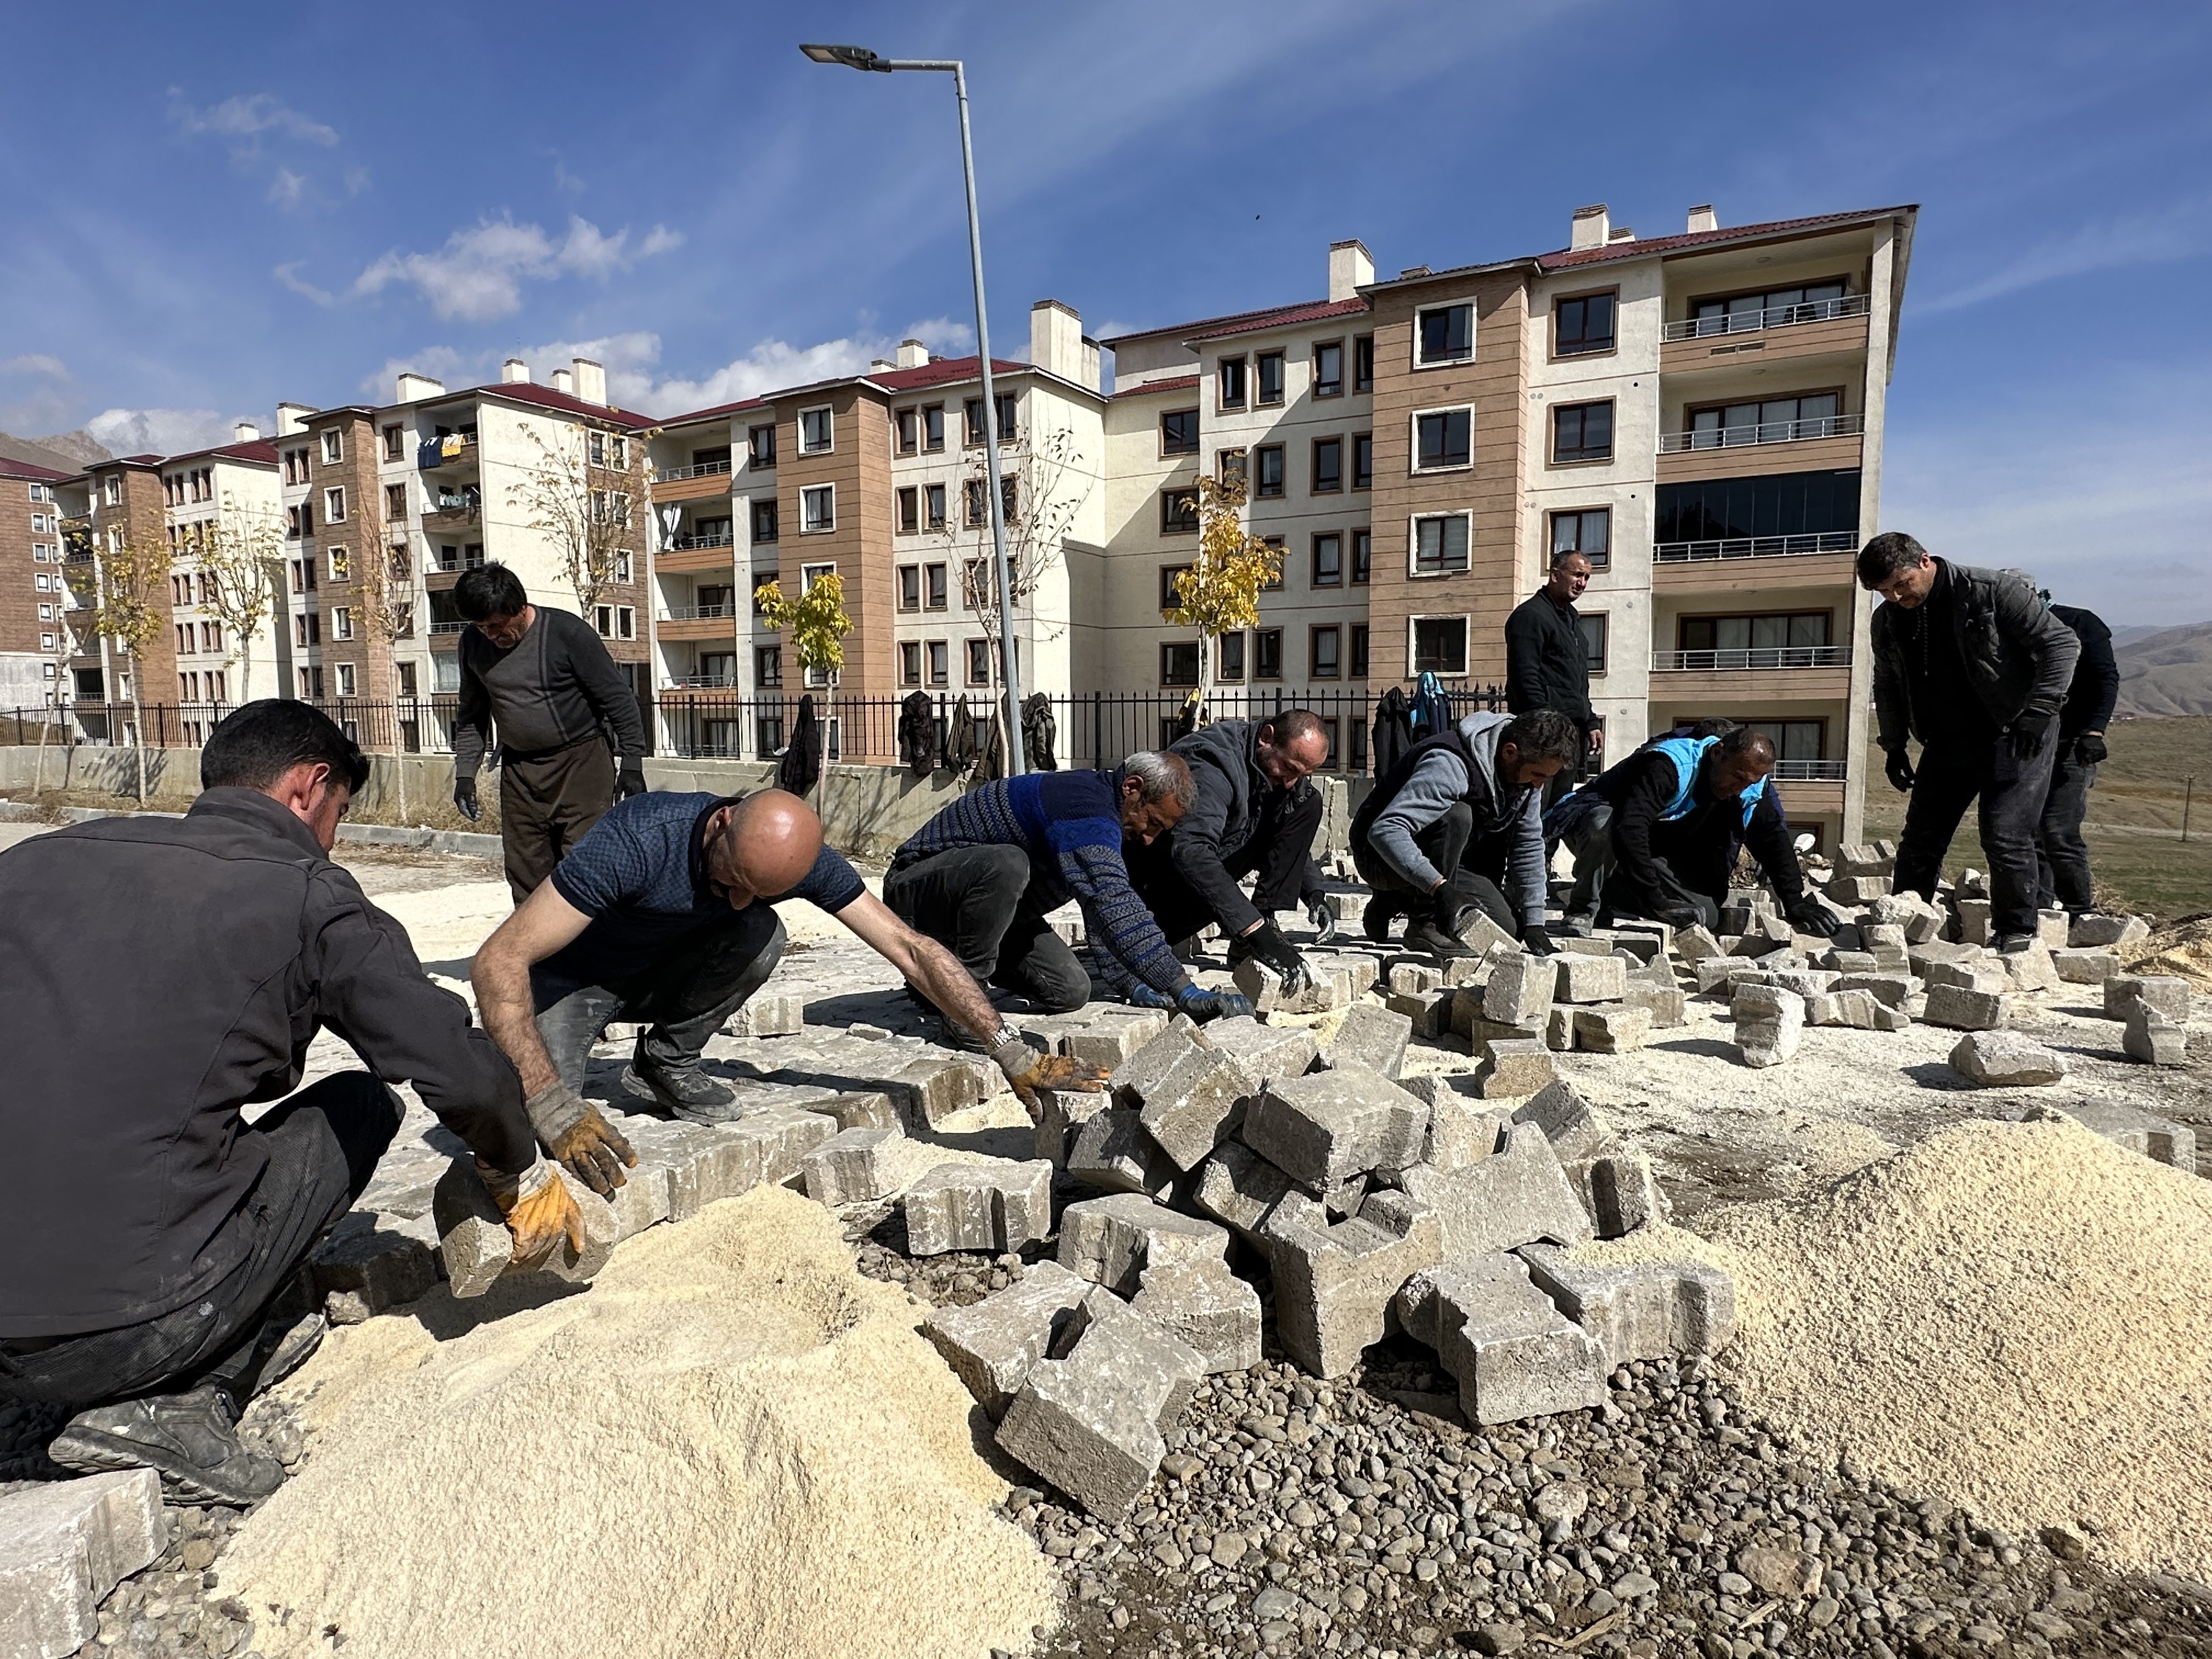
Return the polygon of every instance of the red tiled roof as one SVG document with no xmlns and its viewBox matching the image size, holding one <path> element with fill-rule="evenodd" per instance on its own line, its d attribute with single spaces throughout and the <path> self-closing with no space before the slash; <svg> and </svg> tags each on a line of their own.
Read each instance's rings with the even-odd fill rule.
<svg viewBox="0 0 2212 1659">
<path fill-rule="evenodd" d="M 65 480 L 82 474 L 52 469 L 33 463 L 0 456 L 0 477 L 37 482 L 50 482 Z"/>
<path fill-rule="evenodd" d="M 1569 268 L 1613 259 L 1719 245 L 1735 240 L 1749 240 L 1866 222 L 1916 210 L 1910 204 L 1878 209 L 1825 215 L 1614 243 L 1583 250 L 1562 250 L 1537 256 L 1539 266 L 1547 270 Z"/>
<path fill-rule="evenodd" d="M 209 458 L 276 465 L 280 458 L 276 444 L 271 440 L 252 440 L 206 448 L 200 451 L 185 453 L 166 458 L 149 458 L 164 465 Z"/>
<path fill-rule="evenodd" d="M 657 423 L 663 428 L 673 428 L 697 423 L 727 416 L 736 412 L 765 407 L 768 404 L 767 398 L 757 396 L 738 401 L 663 419 Z"/>
<path fill-rule="evenodd" d="M 1110 349 L 1123 342 L 1173 335 L 1187 339 L 1215 337 L 1363 312 L 1370 308 L 1364 297 L 1337 301 L 1312 301 L 1269 307 L 1119 336 L 1100 342 Z"/>
<path fill-rule="evenodd" d="M 973 355 L 963 357 L 936 359 L 927 364 L 908 368 L 872 372 L 858 377 L 889 392 L 902 392 L 980 378 L 981 356 Z M 1032 364 L 994 358 L 992 364 L 994 375 L 1028 373 Z"/>
<path fill-rule="evenodd" d="M 659 424 L 652 416 L 611 405 L 594 404 L 532 382 L 498 382 L 471 388 L 470 392 L 422 401 L 433 403 L 444 402 L 455 396 L 495 396 L 570 413 L 604 420 L 640 429 Z"/>
<path fill-rule="evenodd" d="M 1118 387 L 1111 396 L 1115 398 L 1162 392 L 1188 391 L 1196 388 L 1200 379 L 1196 374 L 1149 381 L 1123 388 Z"/>
</svg>

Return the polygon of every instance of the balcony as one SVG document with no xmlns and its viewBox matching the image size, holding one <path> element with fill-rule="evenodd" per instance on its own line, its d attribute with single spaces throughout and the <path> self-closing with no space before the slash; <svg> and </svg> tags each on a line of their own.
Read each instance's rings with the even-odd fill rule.
<svg viewBox="0 0 2212 1659">
<path fill-rule="evenodd" d="M 667 469 L 656 473 L 651 485 L 652 498 L 657 502 L 725 498 L 730 495 L 733 464 L 727 460 Z"/>
<path fill-rule="evenodd" d="M 1652 671 L 1737 672 L 1753 670 L 1816 668 L 1849 666 L 1850 647 L 1831 645 L 1663 651 L 1653 653 Z"/>
<path fill-rule="evenodd" d="M 714 549 L 729 549 L 734 545 L 733 532 L 726 531 L 702 535 L 695 535 L 673 538 L 664 544 L 664 551 L 685 552 Z"/>
<path fill-rule="evenodd" d="M 672 689 L 685 690 L 727 690 L 738 689 L 736 675 L 725 673 L 690 674 L 672 682 Z"/>
<path fill-rule="evenodd" d="M 453 530 L 477 526 L 482 521 L 481 501 L 479 493 L 472 489 L 465 492 L 441 492 L 427 506 L 422 516 L 422 526 L 426 532 Z"/>
<path fill-rule="evenodd" d="M 1868 315 L 1870 296 L 1860 294 L 1729 315 L 1691 319 L 1663 325 L 1662 342 L 1673 342 L 1746 334 Z"/>
<path fill-rule="evenodd" d="M 477 434 L 456 433 L 432 438 L 419 445 L 417 450 L 417 469 L 424 471 L 474 463 L 477 457 Z"/>
<path fill-rule="evenodd" d="M 668 608 L 660 620 L 668 621 L 684 621 L 727 618 L 733 618 L 739 614 L 740 606 L 732 602 L 721 604 Z"/>
<path fill-rule="evenodd" d="M 1654 702 L 1690 703 L 1844 702 L 1850 696 L 1850 649 L 1848 644 L 1653 652 L 1650 694 Z"/>
<path fill-rule="evenodd" d="M 1784 760 L 1778 762 L 1771 775 L 1778 781 L 1811 782 L 1844 782 L 1847 775 L 1847 763 L 1840 760 Z"/>
<path fill-rule="evenodd" d="M 726 477 L 732 475 L 733 465 L 730 459 L 657 471 L 655 482 L 678 482 L 716 476 Z"/>
<path fill-rule="evenodd" d="M 1660 436 L 1660 451 L 1662 454 L 1778 444 L 1796 443 L 1821 439 L 1858 436 L 1863 431 L 1863 415 L 1846 414 L 1664 434 Z"/>
<path fill-rule="evenodd" d="M 1657 476 L 1662 484 L 1774 472 L 1850 469 L 1861 465 L 1863 414 L 1843 414 L 1661 434 Z"/>
<path fill-rule="evenodd" d="M 1663 325 L 1661 369 L 1666 374 L 1784 362 L 1800 364 L 1816 358 L 1845 359 L 1865 353 L 1870 325 L 1868 296 L 1860 295 L 1790 305 L 1729 316 L 1686 319 Z"/>
<path fill-rule="evenodd" d="M 1652 579 L 1655 589 L 1671 592 L 1735 591 L 1752 588 L 1851 586 L 1858 532 L 1842 531 L 1788 535 L 1662 543 L 1654 544 Z"/>
<path fill-rule="evenodd" d="M 733 637 L 742 607 L 734 601 L 723 604 L 671 608 L 656 621 L 656 633 L 662 641 L 708 640 L 727 641 Z"/>
</svg>

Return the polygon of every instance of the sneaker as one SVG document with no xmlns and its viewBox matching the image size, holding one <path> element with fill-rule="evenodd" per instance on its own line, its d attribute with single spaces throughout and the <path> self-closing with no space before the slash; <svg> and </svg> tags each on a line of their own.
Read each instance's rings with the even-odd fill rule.
<svg viewBox="0 0 2212 1659">
<path fill-rule="evenodd" d="M 734 1122 L 742 1114 L 735 1091 L 707 1074 L 695 1064 L 678 1068 L 666 1068 L 640 1058 L 625 1068 L 619 1084 L 629 1095 L 655 1103 L 665 1111 L 684 1121 L 710 1127 Z"/>
<path fill-rule="evenodd" d="M 1562 917 L 1560 927 L 1562 931 L 1583 938 L 1590 937 L 1597 925 L 1597 919 L 1595 912 L 1571 912 Z"/>
<path fill-rule="evenodd" d="M 1458 939 L 1447 933 L 1432 920 L 1422 919 L 1409 922 L 1401 942 L 1405 950 L 1443 958 L 1464 958 L 1478 954 Z"/>
<path fill-rule="evenodd" d="M 184 1395 L 148 1397 L 90 1409 L 72 1418 L 48 1449 L 52 1461 L 66 1468 L 88 1474 L 145 1468 L 157 1471 L 165 1493 L 182 1502 L 245 1507 L 274 1492 L 286 1477 L 276 1459 L 245 1449 L 237 1438 L 230 1399 L 221 1389 L 205 1387 Z"/>
<path fill-rule="evenodd" d="M 1367 937 L 1373 942 L 1382 944 L 1388 943 L 1391 924 L 1403 913 L 1402 906 L 1397 898 L 1378 894 L 1371 897 L 1363 914 L 1363 927 Z"/>
</svg>

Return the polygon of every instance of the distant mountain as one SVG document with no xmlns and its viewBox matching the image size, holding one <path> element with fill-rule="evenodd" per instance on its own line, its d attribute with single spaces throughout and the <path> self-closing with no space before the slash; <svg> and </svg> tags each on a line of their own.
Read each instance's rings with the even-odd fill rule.
<svg viewBox="0 0 2212 1659">
<path fill-rule="evenodd" d="M 2212 623 L 2201 623 L 2138 633 L 2134 629 L 2115 630 L 2115 657 L 2122 677 L 2117 713 L 2145 716 L 2212 715 Z"/>
<path fill-rule="evenodd" d="M 2112 643 L 2116 648 L 2133 642 L 2164 630 L 2170 624 L 2131 624 L 2112 628 L 2111 631 Z"/>
<path fill-rule="evenodd" d="M 89 465 L 112 459 L 112 453 L 82 429 L 70 433 L 37 439 L 21 439 L 0 431 L 0 457 L 68 472 L 78 471 Z"/>
<path fill-rule="evenodd" d="M 30 441 L 39 447 L 66 457 L 81 468 L 113 459 L 113 453 L 83 429 L 80 428 L 66 433 L 39 438 Z"/>
</svg>

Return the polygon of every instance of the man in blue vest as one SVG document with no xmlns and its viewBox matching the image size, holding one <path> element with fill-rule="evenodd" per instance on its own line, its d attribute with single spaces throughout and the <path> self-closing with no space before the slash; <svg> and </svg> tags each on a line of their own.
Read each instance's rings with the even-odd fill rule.
<svg viewBox="0 0 2212 1659">
<path fill-rule="evenodd" d="M 1620 915 L 1650 918 L 1677 927 L 1717 927 L 1739 844 L 1750 849 L 1790 921 L 1800 932 L 1832 937 L 1839 921 L 1807 892 L 1786 823 L 1769 777 L 1778 757 L 1771 739 L 1752 727 L 1737 726 L 1720 736 L 1668 737 L 1644 746 L 1555 808 L 1546 827 L 1567 845 L 1575 860 L 1576 883 L 1566 908 L 1570 927 L 1609 925 Z"/>
</svg>

